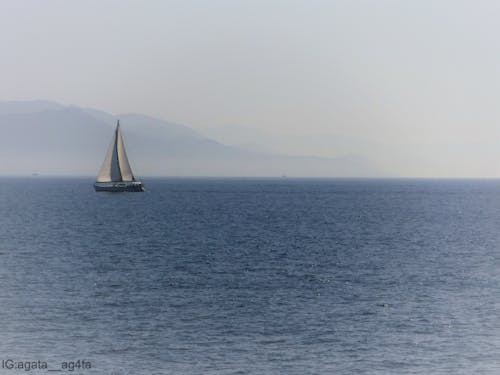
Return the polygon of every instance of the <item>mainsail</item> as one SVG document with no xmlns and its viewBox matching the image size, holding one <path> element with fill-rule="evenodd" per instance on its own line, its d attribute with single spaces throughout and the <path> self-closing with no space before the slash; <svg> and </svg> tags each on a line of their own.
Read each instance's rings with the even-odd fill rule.
<svg viewBox="0 0 500 375">
<path fill-rule="evenodd" d="M 135 180 L 130 167 L 126 153 L 122 137 L 119 121 L 118 120 L 113 140 L 109 147 L 104 161 L 97 178 L 97 182 L 130 182 Z"/>
</svg>

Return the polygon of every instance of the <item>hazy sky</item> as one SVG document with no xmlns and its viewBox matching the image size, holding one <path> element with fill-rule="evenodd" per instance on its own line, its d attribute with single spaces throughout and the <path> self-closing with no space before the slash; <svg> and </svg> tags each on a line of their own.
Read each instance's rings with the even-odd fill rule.
<svg viewBox="0 0 500 375">
<path fill-rule="evenodd" d="M 102 109 L 111 112 L 141 112 L 185 124 L 237 143 L 259 143 L 281 151 L 332 156 L 348 152 L 363 154 L 404 175 L 500 175 L 500 24 L 500 2 L 443 0 L 387 1 L 382 0 L 360 1 L 270 0 L 130 1 L 120 0 L 44 1 L 0 0 L 0 100 L 44 99 Z"/>
</svg>

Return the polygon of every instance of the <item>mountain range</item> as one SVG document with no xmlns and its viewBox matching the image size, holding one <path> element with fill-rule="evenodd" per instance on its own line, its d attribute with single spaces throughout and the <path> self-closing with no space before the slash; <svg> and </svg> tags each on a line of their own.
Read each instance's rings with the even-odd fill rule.
<svg viewBox="0 0 500 375">
<path fill-rule="evenodd" d="M 47 101 L 6 101 L 0 103 L 0 175 L 30 175 L 34 173 L 45 175 L 94 176 L 100 167 L 110 141 L 116 120 L 120 119 L 128 156 L 135 174 L 139 176 L 220 176 L 277 177 L 281 176 L 302 177 L 373 177 L 381 174 L 378 168 L 362 157 L 349 155 L 335 158 L 284 155 L 267 151 L 261 152 L 224 144 L 189 127 L 141 114 L 129 113 L 113 115 L 100 110 L 64 105 Z"/>
</svg>

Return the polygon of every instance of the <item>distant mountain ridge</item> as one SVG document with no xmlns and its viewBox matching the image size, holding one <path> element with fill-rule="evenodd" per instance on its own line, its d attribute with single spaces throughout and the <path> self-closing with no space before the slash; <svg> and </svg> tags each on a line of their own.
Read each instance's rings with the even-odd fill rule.
<svg viewBox="0 0 500 375">
<path fill-rule="evenodd" d="M 99 169 L 110 141 L 116 118 L 120 119 L 129 158 L 135 174 L 139 176 L 254 176 L 341 177 L 368 177 L 377 176 L 381 173 L 367 161 L 360 157 L 324 158 L 305 156 L 291 156 L 252 151 L 242 148 L 225 145 L 200 133 L 192 128 L 144 115 L 131 113 L 116 116 L 96 109 L 67 106 L 47 101 L 10 101 L 0 103 L 0 175 L 29 175 L 36 172 L 42 175 L 75 175 L 94 176 Z"/>
<path fill-rule="evenodd" d="M 50 110 L 57 110 L 65 108 L 65 106 L 54 102 L 39 100 L 35 101 L 0 101 L 0 115 L 7 114 L 13 114 L 32 113 L 45 111 Z"/>
</svg>

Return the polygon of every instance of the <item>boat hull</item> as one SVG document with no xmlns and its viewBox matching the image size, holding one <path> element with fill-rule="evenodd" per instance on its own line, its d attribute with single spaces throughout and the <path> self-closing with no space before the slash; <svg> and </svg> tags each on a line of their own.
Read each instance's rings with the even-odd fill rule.
<svg viewBox="0 0 500 375">
<path fill-rule="evenodd" d="M 144 187 L 140 181 L 134 181 L 132 182 L 95 182 L 94 187 L 95 191 L 100 192 L 102 191 L 107 192 L 144 192 Z"/>
</svg>

